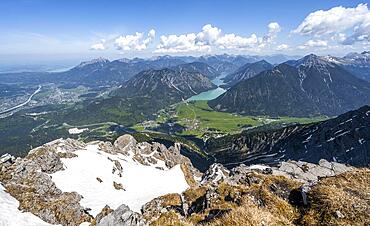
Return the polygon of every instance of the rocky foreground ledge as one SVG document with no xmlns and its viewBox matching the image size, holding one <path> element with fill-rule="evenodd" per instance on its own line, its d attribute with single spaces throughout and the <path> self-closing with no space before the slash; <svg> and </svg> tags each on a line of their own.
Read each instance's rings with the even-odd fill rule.
<svg viewBox="0 0 370 226">
<path fill-rule="evenodd" d="M 54 141 L 32 150 L 25 158 L 15 158 L 7 154 L 0 158 L 0 181 L 6 192 L 19 201 L 19 211 L 29 212 L 40 218 L 47 225 L 168 225 L 194 225 L 198 224 L 219 225 L 362 225 L 370 224 L 370 170 L 354 168 L 337 163 L 321 160 L 318 165 L 309 163 L 292 161 L 283 162 L 277 167 L 258 165 L 249 166 L 241 165 L 230 170 L 226 169 L 220 164 L 214 164 L 203 174 L 193 167 L 189 159 L 180 154 L 180 143 L 168 148 L 158 143 L 138 143 L 130 134 L 118 138 L 114 144 L 107 142 L 97 142 L 85 143 L 70 139 Z"/>
</svg>

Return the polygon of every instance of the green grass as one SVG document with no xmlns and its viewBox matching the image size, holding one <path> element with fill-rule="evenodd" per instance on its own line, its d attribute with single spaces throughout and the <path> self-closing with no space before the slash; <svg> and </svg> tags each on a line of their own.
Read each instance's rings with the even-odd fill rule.
<svg viewBox="0 0 370 226">
<path fill-rule="evenodd" d="M 263 124 L 257 118 L 246 116 L 241 116 L 223 112 L 219 112 L 215 111 L 208 106 L 207 101 L 191 101 L 193 102 L 179 104 L 176 108 L 177 116 L 178 123 L 185 126 L 190 127 L 194 126 L 195 128 L 192 130 L 185 131 L 186 134 L 196 134 L 200 132 L 209 130 L 210 129 L 214 129 L 224 133 L 229 133 L 241 130 L 243 126 L 247 125 L 250 126 L 258 126 Z"/>
<path fill-rule="evenodd" d="M 278 121 L 280 122 L 289 123 L 294 123 L 307 124 L 311 123 L 326 120 L 330 118 L 326 116 L 318 116 L 316 117 L 306 118 L 288 117 L 279 117 Z"/>
<path fill-rule="evenodd" d="M 267 116 L 245 116 L 222 112 L 215 111 L 208 106 L 207 101 L 189 101 L 191 102 L 184 103 L 184 102 L 176 104 L 165 110 L 158 111 L 158 117 L 155 122 L 159 124 L 171 120 L 187 128 L 187 129 L 177 134 L 180 135 L 194 135 L 200 138 L 207 134 L 230 134 L 239 132 L 244 129 L 250 127 L 257 127 L 269 124 L 270 125 L 283 125 L 295 123 L 305 124 L 319 121 L 327 119 L 326 117 L 305 118 L 287 117 L 271 118 Z M 138 131 L 144 130 L 143 124 L 138 124 L 132 127 Z"/>
</svg>

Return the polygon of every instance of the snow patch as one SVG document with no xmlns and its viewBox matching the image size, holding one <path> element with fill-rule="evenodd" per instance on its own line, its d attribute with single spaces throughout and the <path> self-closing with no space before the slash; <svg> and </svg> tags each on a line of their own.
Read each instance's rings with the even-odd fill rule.
<svg viewBox="0 0 370 226">
<path fill-rule="evenodd" d="M 87 131 L 90 129 L 86 128 L 81 129 L 75 128 L 70 128 L 72 129 L 68 129 L 68 133 L 71 134 L 79 134 L 85 131 Z"/>
<path fill-rule="evenodd" d="M 122 204 L 128 205 L 132 211 L 140 212 L 141 206 L 156 197 L 170 193 L 180 193 L 189 188 L 179 164 L 168 170 L 157 169 L 153 166 L 146 166 L 134 161 L 130 157 L 120 154 L 114 155 L 99 150 L 98 145 L 93 145 L 88 145 L 85 149 L 74 152 L 78 157 L 62 159 L 65 169 L 50 175 L 58 188 L 65 192 L 70 192 L 75 191 L 84 197 L 80 202 L 83 207 L 91 209 L 90 214 L 96 216 L 102 209 L 105 205 L 109 205 L 114 210 Z M 114 165 L 114 160 L 117 160 L 123 168 L 121 176 L 117 173 L 111 173 Z M 122 184 L 124 190 L 118 190 L 114 188 L 113 182 Z M 98 178 L 103 182 L 98 182 Z"/>
</svg>

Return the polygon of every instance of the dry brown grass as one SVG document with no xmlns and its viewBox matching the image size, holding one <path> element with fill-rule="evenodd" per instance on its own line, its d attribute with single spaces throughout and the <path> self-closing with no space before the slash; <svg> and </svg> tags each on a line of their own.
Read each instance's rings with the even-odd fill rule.
<svg viewBox="0 0 370 226">
<path fill-rule="evenodd" d="M 261 178 L 261 183 L 255 184 L 248 186 L 241 185 L 235 186 L 226 183 L 222 183 L 216 188 L 216 192 L 219 198 L 212 200 L 209 208 L 201 212 L 193 214 L 182 220 L 174 218 L 171 219 L 175 225 L 186 222 L 187 225 L 198 225 L 208 214 L 211 209 L 219 209 L 224 210 L 231 209 L 231 211 L 220 218 L 207 223 L 206 225 L 270 225 L 294 225 L 294 223 L 300 216 L 298 209 L 290 204 L 287 198 L 283 196 L 287 194 L 277 194 L 275 191 L 271 190 L 271 186 L 276 186 L 279 190 L 286 190 L 288 195 L 292 189 L 297 189 L 301 184 L 283 177 L 268 175 L 253 175 Z M 198 198 L 205 195 L 207 188 L 201 186 L 200 188 L 188 189 L 184 194 L 184 198 L 190 202 L 194 201 Z"/>
<path fill-rule="evenodd" d="M 209 223 L 208 225 L 241 225 L 246 226 L 253 225 L 294 225 L 294 223 L 299 217 L 299 213 L 298 209 L 290 204 L 288 200 L 284 198 L 284 194 L 278 194 L 271 190 L 271 186 L 278 186 L 279 188 L 284 188 L 288 191 L 295 189 L 301 185 L 294 181 L 278 176 L 262 176 L 261 174 L 262 184 L 254 184 L 249 187 L 231 187 L 224 184 L 220 185 L 219 190 L 221 194 L 236 194 L 236 196 L 245 193 L 245 194 L 242 198 L 240 205 L 224 216 Z"/>
<path fill-rule="evenodd" d="M 235 225 L 246 226 L 267 225 L 271 226 L 284 225 L 294 225 L 291 220 L 288 219 L 281 215 L 270 212 L 268 208 L 258 207 L 250 198 L 246 197 L 243 202 L 243 204 L 221 218 L 211 222 L 206 225 L 222 226 Z"/>
<path fill-rule="evenodd" d="M 163 213 L 158 219 L 153 222 L 150 223 L 150 226 L 191 226 L 193 225 L 186 222 L 180 221 L 180 215 L 177 213 L 173 211 L 168 211 L 170 212 Z"/>
<path fill-rule="evenodd" d="M 211 209 L 231 209 L 231 211 L 220 217 L 203 224 L 209 226 L 213 225 L 218 226 L 240 225 L 244 226 L 267 225 L 271 226 L 290 225 L 370 225 L 370 169 L 362 169 L 342 174 L 334 177 L 324 178 L 315 185 L 309 193 L 309 200 L 311 204 L 309 207 L 295 206 L 290 203 L 288 199 L 291 191 L 298 188 L 301 184 L 295 181 L 280 176 L 266 175 L 253 175 L 262 180 L 249 186 L 232 186 L 222 182 L 216 189 L 219 198 L 213 200 L 208 208 L 198 213 L 194 213 L 189 216 L 184 217 L 172 210 L 170 212 L 164 213 L 154 222 L 150 225 L 182 225 L 186 226 L 195 225 L 200 225 L 200 222 L 205 219 Z M 183 193 L 186 200 L 190 203 L 205 195 L 208 187 L 201 187 L 199 188 L 192 188 Z M 344 216 L 344 218 L 338 218 L 334 211 L 340 211 Z"/>
<path fill-rule="evenodd" d="M 329 177 L 321 180 L 309 193 L 309 197 L 311 201 L 311 208 L 303 218 L 302 224 L 309 225 L 370 225 L 370 169 L 361 169 L 359 170 L 352 171 L 333 177 Z M 335 211 L 339 211 L 345 216 L 341 218 L 336 215 Z"/>
<path fill-rule="evenodd" d="M 190 188 L 186 190 L 183 194 L 185 200 L 189 203 L 193 202 L 197 199 L 202 196 L 206 193 L 207 189 L 206 187 L 202 186 L 203 187 L 194 188 Z"/>
<path fill-rule="evenodd" d="M 183 170 L 184 176 L 186 181 L 190 187 L 194 187 L 198 185 L 198 184 L 195 180 L 193 176 L 193 173 L 190 171 L 188 163 L 183 163 L 180 165 L 182 172 Z"/>
<path fill-rule="evenodd" d="M 162 207 L 175 206 L 180 206 L 182 202 L 181 197 L 179 194 L 175 193 L 171 193 L 160 197 L 162 201 L 161 205 Z"/>
</svg>

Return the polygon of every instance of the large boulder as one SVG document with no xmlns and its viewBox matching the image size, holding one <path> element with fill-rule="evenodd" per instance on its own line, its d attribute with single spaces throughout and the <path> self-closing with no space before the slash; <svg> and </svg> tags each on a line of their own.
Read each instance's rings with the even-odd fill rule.
<svg viewBox="0 0 370 226">
<path fill-rule="evenodd" d="M 127 155 L 129 151 L 130 151 L 136 147 L 137 142 L 134 137 L 128 134 L 126 134 L 117 138 L 113 145 L 117 150 L 117 152 Z"/>
<path fill-rule="evenodd" d="M 148 225 L 141 215 L 130 210 L 128 206 L 123 204 L 124 205 L 119 206 L 118 208 L 101 219 L 100 221 L 96 223 L 96 226 L 143 226 Z"/>
<path fill-rule="evenodd" d="M 292 161 L 282 162 L 279 167 L 273 169 L 273 173 L 276 175 L 281 175 L 306 183 L 311 183 L 316 181 L 322 177 L 334 176 L 354 169 L 353 167 L 350 167 L 340 163 L 334 162 L 328 162 L 327 160 L 321 159 L 318 164 L 309 163 L 300 161 Z"/>
<path fill-rule="evenodd" d="M 222 164 L 218 163 L 213 163 L 209 168 L 203 175 L 201 183 L 204 184 L 210 183 L 211 184 L 217 184 L 228 179 L 230 172 L 229 170 L 225 168 Z"/>
</svg>

